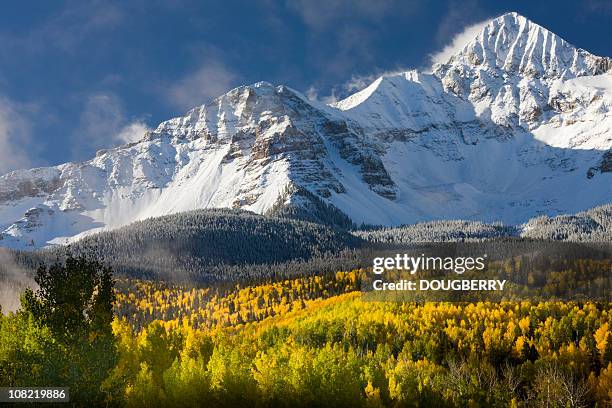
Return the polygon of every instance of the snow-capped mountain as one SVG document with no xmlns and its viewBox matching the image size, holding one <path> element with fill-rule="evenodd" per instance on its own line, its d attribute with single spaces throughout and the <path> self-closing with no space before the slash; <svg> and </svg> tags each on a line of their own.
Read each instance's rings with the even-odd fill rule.
<svg viewBox="0 0 612 408">
<path fill-rule="evenodd" d="M 438 219 L 465 219 L 516 224 L 538 215 L 572 213 L 612 201 L 612 60 L 574 47 L 559 37 L 516 13 L 508 13 L 489 22 L 482 31 L 444 64 L 436 64 L 430 73 L 412 71 L 378 78 L 370 86 L 331 106 L 311 101 L 295 90 L 262 82 L 237 88 L 179 117 L 162 123 L 139 142 L 100 152 L 90 161 L 9 173 L 0 178 L 0 246 L 33 247 L 65 243 L 92 232 L 119 227 L 146 218 L 202 208 L 231 207 L 266 213 L 289 207 L 300 208 L 304 214 L 323 203 L 343 211 L 355 223 L 395 225 Z"/>
</svg>

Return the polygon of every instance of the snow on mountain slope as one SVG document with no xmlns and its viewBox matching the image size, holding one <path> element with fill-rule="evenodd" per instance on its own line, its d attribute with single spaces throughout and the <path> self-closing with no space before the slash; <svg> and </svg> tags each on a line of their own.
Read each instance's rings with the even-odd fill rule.
<svg viewBox="0 0 612 408">
<path fill-rule="evenodd" d="M 65 243 L 95 231 L 117 228 L 137 220 L 200 208 L 232 207 L 267 213 L 286 205 L 308 209 L 310 199 L 333 205 L 357 223 L 396 225 L 436 219 L 466 219 L 517 224 L 535 216 L 578 212 L 612 200 L 612 61 L 578 49 L 515 12 L 494 19 L 448 63 L 435 65 L 430 74 L 413 71 L 381 77 L 365 89 L 330 107 L 311 102 L 293 89 L 262 83 L 239 87 L 180 117 L 164 122 L 140 142 L 97 153 L 95 159 L 82 163 L 70 163 L 50 168 L 16 171 L 0 177 L 0 245 L 21 248 Z"/>
<path fill-rule="evenodd" d="M 0 177 L 0 228 L 3 232 L 0 244 L 17 247 L 65 243 L 80 236 L 104 229 L 111 229 L 142 219 L 199 208 L 231 207 L 264 213 L 272 208 L 291 185 L 306 185 L 310 191 L 324 198 L 344 191 L 334 174 L 326 144 L 331 143 L 337 155 L 347 161 L 351 171 L 363 179 L 364 186 L 386 195 L 385 183 L 390 183 L 381 163 L 360 135 L 347 133 L 346 125 L 337 118 L 332 110 L 315 108 L 300 94 L 285 87 L 274 87 L 266 82 L 237 88 L 207 104 L 188 112 L 186 116 L 162 123 L 142 141 L 110 150 L 98 152 L 96 158 L 84 163 L 70 163 L 53 168 L 17 171 Z M 338 139 L 323 141 L 321 133 L 332 134 Z"/>
</svg>

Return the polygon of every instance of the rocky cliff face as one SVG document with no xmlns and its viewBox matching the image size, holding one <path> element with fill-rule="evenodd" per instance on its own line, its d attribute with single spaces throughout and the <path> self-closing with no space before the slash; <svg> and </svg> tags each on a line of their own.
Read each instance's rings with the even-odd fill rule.
<svg viewBox="0 0 612 408">
<path fill-rule="evenodd" d="M 593 56 L 514 12 L 491 21 L 475 38 L 445 64 L 436 65 L 429 74 L 415 71 L 378 78 L 369 87 L 330 107 L 309 101 L 291 88 L 263 83 L 240 87 L 180 117 L 164 122 L 140 142 L 97 153 L 95 158 L 85 163 L 70 163 L 50 168 L 16 171 L 0 177 L 0 246 L 35 247 L 68 242 L 95 231 L 114 228 L 145 218 L 200 208 L 236 207 L 262 213 L 281 212 L 305 215 L 328 207 L 335 217 L 342 212 L 357 223 L 394 225 L 434 219 L 468 219 L 517 223 L 540 214 L 553 215 L 581 210 L 612 201 L 612 175 L 609 166 L 612 143 L 612 63 L 609 58 Z"/>
</svg>

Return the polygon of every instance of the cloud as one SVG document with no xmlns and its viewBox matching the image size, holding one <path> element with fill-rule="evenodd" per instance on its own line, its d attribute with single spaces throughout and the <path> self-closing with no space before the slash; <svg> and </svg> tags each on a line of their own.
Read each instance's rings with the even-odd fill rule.
<svg viewBox="0 0 612 408">
<path fill-rule="evenodd" d="M 117 96 L 111 93 L 99 93 L 88 96 L 85 106 L 80 116 L 79 123 L 72 137 L 74 142 L 72 154 L 75 161 L 90 158 L 97 150 L 109 148 L 122 144 L 134 142 L 140 140 L 149 129 L 147 125 L 141 119 L 129 120 L 124 114 L 121 102 Z"/>
<path fill-rule="evenodd" d="M 335 103 L 339 101 L 340 99 L 336 94 L 336 90 L 334 89 L 332 89 L 330 95 L 322 97 L 321 100 L 324 103 L 330 105 Z"/>
<path fill-rule="evenodd" d="M 100 32 L 106 31 L 115 27 L 124 20 L 124 12 L 118 7 L 102 1 L 84 2 L 76 7 L 70 7 L 66 9 L 55 18 L 48 22 L 41 30 L 40 34 L 43 35 L 54 42 L 56 46 L 68 50 L 75 49 L 85 38 Z"/>
<path fill-rule="evenodd" d="M 225 93 L 231 89 L 235 84 L 237 77 L 233 72 L 220 62 L 216 61 L 208 61 L 203 64 L 195 71 L 171 85 L 167 91 L 167 97 L 171 104 L 181 109 L 189 109 L 208 102 L 212 99 Z"/>
<path fill-rule="evenodd" d="M 365 0 L 296 0 L 287 2 L 289 9 L 297 13 L 301 18 L 310 28 L 318 30 L 326 27 L 340 19 L 354 20 L 357 17 L 369 20 L 379 20 L 392 10 L 397 3 L 402 3 L 395 0 L 381 0 L 377 1 Z"/>
<path fill-rule="evenodd" d="M 430 54 L 428 60 L 429 66 L 422 68 L 429 69 L 434 63 L 447 63 L 450 57 L 460 51 L 466 44 L 477 36 L 477 35 L 491 19 L 490 15 L 480 3 L 480 0 L 465 0 L 461 2 L 449 3 L 445 13 L 442 17 L 436 31 L 434 39 L 439 46 L 438 50 Z"/>
<path fill-rule="evenodd" d="M 365 88 L 380 76 L 372 73 L 368 75 L 352 75 L 350 79 L 342 85 L 344 90 L 350 93 L 357 92 Z"/>
<path fill-rule="evenodd" d="M 466 27 L 459 33 L 455 35 L 449 43 L 444 46 L 441 50 L 430 55 L 430 60 L 432 65 L 436 63 L 442 64 L 448 62 L 451 56 L 452 56 L 461 50 L 467 43 L 475 38 L 482 30 L 490 20 L 484 20 Z"/>
<path fill-rule="evenodd" d="M 374 66 L 383 54 L 384 44 L 392 33 L 393 24 L 397 21 L 411 21 L 420 11 L 425 9 L 425 3 L 414 0 L 383 0 L 377 1 L 361 0 L 287 0 L 286 5 L 288 11 L 298 17 L 305 26 L 304 64 L 306 70 L 316 71 L 318 75 L 325 78 L 326 87 L 344 80 L 353 72 L 360 70 L 364 66 Z M 394 20 L 390 25 L 388 19 Z"/>
<path fill-rule="evenodd" d="M 317 101 L 318 99 L 318 89 L 313 86 L 311 86 L 306 90 L 305 95 L 309 101 Z"/>
<path fill-rule="evenodd" d="M 382 76 L 386 77 L 398 75 L 406 72 L 410 69 L 404 68 L 399 69 L 383 71 L 378 71 L 372 74 L 366 75 L 352 75 L 350 80 L 349 80 L 342 85 L 343 88 L 346 93 L 351 94 L 358 92 L 362 90 L 371 84 L 377 79 Z"/>
<path fill-rule="evenodd" d="M 32 162 L 29 152 L 31 148 L 30 127 L 23 111 L 23 107 L 5 98 L 0 97 L 0 174 L 4 174 L 12 170 L 30 167 Z"/>
<path fill-rule="evenodd" d="M 78 50 L 83 41 L 92 36 L 117 27 L 121 22 L 125 21 L 125 12 L 117 6 L 103 1 L 95 1 L 73 2 L 58 12 L 51 15 L 38 26 L 28 30 L 23 34 L 13 34 L 0 37 L 0 46 L 8 56 L 16 52 L 45 52 L 52 48 L 68 51 Z"/>
<path fill-rule="evenodd" d="M 152 130 L 143 122 L 137 121 L 129 124 L 123 127 L 120 131 L 114 138 L 116 140 L 124 144 L 136 142 L 140 140 L 144 137 L 147 132 Z"/>
<path fill-rule="evenodd" d="M 312 102 L 321 102 L 325 104 L 332 104 L 338 101 L 338 98 L 336 94 L 336 90 L 334 89 L 331 90 L 331 94 L 326 96 L 319 96 L 319 90 L 314 86 L 310 86 L 305 93 L 305 97 Z"/>
<path fill-rule="evenodd" d="M 585 0 L 584 3 L 584 8 L 590 13 L 601 13 L 608 14 L 612 12 L 612 4 L 607 0 Z"/>
<path fill-rule="evenodd" d="M 0 306 L 1 310 L 4 314 L 15 311 L 20 307 L 20 295 L 27 287 L 36 290 L 38 286 L 28 271 L 17 264 L 12 253 L 5 249 L 0 248 Z"/>
</svg>

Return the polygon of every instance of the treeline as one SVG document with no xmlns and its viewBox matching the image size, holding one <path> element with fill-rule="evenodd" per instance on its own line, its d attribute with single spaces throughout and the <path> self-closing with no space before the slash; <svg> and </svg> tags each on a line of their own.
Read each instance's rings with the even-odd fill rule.
<svg viewBox="0 0 612 408">
<path fill-rule="evenodd" d="M 427 222 L 395 227 L 365 227 L 361 230 L 353 231 L 354 235 L 369 242 L 380 243 L 408 244 L 418 242 L 447 242 L 470 241 L 480 241 L 495 238 L 517 236 L 516 228 L 505 226 L 501 224 L 490 224 L 474 221 L 447 221 L 442 220 L 438 221 Z"/>
<path fill-rule="evenodd" d="M 180 282 L 211 285 L 222 287 L 236 283 L 250 284 L 287 279 L 331 272 L 338 270 L 348 270 L 368 264 L 370 260 L 366 262 L 360 250 L 356 249 L 344 249 L 334 253 L 328 253 L 308 259 L 298 259 L 275 263 L 249 264 L 231 264 L 227 263 L 209 264 L 206 259 L 192 258 L 186 255 L 181 260 L 180 268 L 172 261 L 181 254 L 172 255 L 159 259 L 157 264 L 151 264 L 156 260 L 146 256 L 134 255 L 132 261 L 124 260 L 120 261 L 114 260 L 110 257 L 103 258 L 105 264 L 117 269 L 116 275 L 120 277 L 162 281 Z M 61 261 L 73 254 L 83 254 L 87 256 L 97 257 L 87 250 L 80 252 L 72 252 L 72 247 L 51 252 L 35 253 L 19 252 L 15 254 L 21 265 L 32 271 L 41 263 L 51 263 L 57 260 Z M 0 266 L 0 283 L 2 280 L 2 266 Z"/>
<path fill-rule="evenodd" d="M 360 248 L 344 249 L 303 260 L 299 259 L 276 263 L 250 264 L 208 264 L 205 259 L 198 259 L 190 264 L 183 260 L 183 268 L 152 266 L 152 260 L 145 255 L 135 253 L 131 262 L 135 264 L 134 268 L 126 268 L 119 257 L 115 260 L 109 252 L 104 259 L 105 264 L 118 269 L 118 277 L 209 285 L 219 288 L 233 288 L 235 284 L 250 285 L 332 273 L 372 267 L 373 259 L 377 257 L 394 257 L 397 253 L 417 257 L 459 258 L 487 255 L 486 270 L 478 271 L 477 278 L 506 279 L 526 289 L 524 296 L 519 293 L 518 299 L 533 298 L 533 290 L 546 289 L 545 294 L 557 294 L 562 299 L 576 299 L 576 295 L 582 293 L 586 299 L 601 299 L 600 294 L 611 286 L 606 282 L 612 250 L 610 243 L 579 243 L 502 237 L 483 241 L 406 244 L 384 243 L 371 243 Z M 25 252 L 4 250 L 0 251 L 0 282 L 4 288 L 0 293 L 12 292 L 16 294 L 31 284 L 33 272 L 40 263 L 51 263 L 65 259 L 73 248 L 69 247 L 51 251 Z M 92 255 L 85 248 L 76 255 Z M 555 287 L 548 284 L 559 281 Z"/>
<path fill-rule="evenodd" d="M 304 188 L 291 183 L 285 189 L 278 199 L 274 206 L 265 215 L 318 223 L 341 229 L 351 229 L 355 227 L 354 222 L 343 212 L 333 205 L 325 202 L 320 198 L 311 192 Z M 288 197 L 292 194 L 292 199 L 288 203 Z"/>
<path fill-rule="evenodd" d="M 571 241 L 592 241 L 608 242 L 612 241 L 612 203 L 572 215 L 564 215 L 553 217 L 549 217 L 545 216 L 534 218 L 524 225 L 521 236 L 530 238 L 541 239 Z"/>
<path fill-rule="evenodd" d="M 444 220 L 420 223 L 396 227 L 363 226 L 360 230 L 353 231 L 354 235 L 366 241 L 376 243 L 383 243 L 406 244 L 418 242 L 445 242 L 482 241 L 499 238 L 521 237 L 530 239 L 579 242 L 612 242 L 612 203 L 572 215 L 562 215 L 553 217 L 543 216 L 531 219 L 527 223 L 516 226 L 506 226 L 500 223 L 485 223 L 478 221 Z"/>
</svg>

